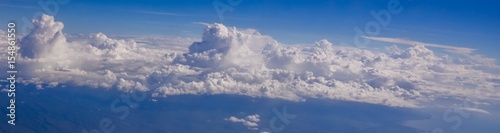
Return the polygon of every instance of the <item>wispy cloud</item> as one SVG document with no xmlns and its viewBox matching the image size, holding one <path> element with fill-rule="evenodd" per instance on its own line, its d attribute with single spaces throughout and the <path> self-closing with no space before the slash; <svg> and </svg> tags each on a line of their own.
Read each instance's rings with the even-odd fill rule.
<svg viewBox="0 0 500 133">
<path fill-rule="evenodd" d="M 17 8 L 32 9 L 37 9 L 37 7 L 33 6 L 28 6 L 18 5 L 4 4 L 0 4 L 0 7 L 8 7 Z"/>
<path fill-rule="evenodd" d="M 474 52 L 476 49 L 469 48 L 465 47 L 460 47 L 444 45 L 438 44 L 421 42 L 412 40 L 397 38 L 378 37 L 369 37 L 365 36 L 362 38 L 364 38 L 377 41 L 387 42 L 399 44 L 412 45 L 422 45 L 428 47 L 441 48 L 446 50 L 444 51 L 466 55 L 468 55 Z"/>
<path fill-rule="evenodd" d="M 205 22 L 190 22 L 193 24 L 201 25 L 208 26 L 213 25 Z"/>
<path fill-rule="evenodd" d="M 473 112 L 479 113 L 486 114 L 490 115 L 491 113 L 485 110 L 477 108 L 462 108 L 462 109 Z"/>
<path fill-rule="evenodd" d="M 206 15 L 201 15 L 187 14 L 183 14 L 168 12 L 155 11 L 137 10 L 133 10 L 130 12 L 139 13 L 147 14 L 158 15 L 170 16 L 187 17 L 216 17 L 218 16 Z M 260 18 L 256 18 L 238 17 L 231 17 L 229 16 L 224 18 L 235 20 L 244 21 L 255 21 L 270 20 L 268 19 Z M 199 22 L 198 24 L 200 24 Z"/>
<path fill-rule="evenodd" d="M 403 32 L 407 32 L 409 31 L 396 29 L 388 28 L 383 28 L 381 29 L 390 31 Z"/>
<path fill-rule="evenodd" d="M 148 14 L 160 15 L 171 16 L 185 16 L 187 15 L 175 13 L 165 12 L 149 11 L 137 10 L 132 11 L 134 12 Z"/>
</svg>

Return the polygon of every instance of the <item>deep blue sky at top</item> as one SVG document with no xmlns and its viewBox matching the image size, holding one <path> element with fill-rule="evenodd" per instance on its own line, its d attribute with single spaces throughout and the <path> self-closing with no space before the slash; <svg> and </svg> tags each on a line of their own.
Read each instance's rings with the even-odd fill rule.
<svg viewBox="0 0 500 133">
<path fill-rule="evenodd" d="M 281 42 L 289 44 L 310 44 L 321 39 L 327 39 L 336 44 L 343 42 L 352 43 L 355 35 L 353 28 L 357 26 L 363 29 L 366 23 L 375 19 L 370 15 L 370 11 L 378 11 L 387 9 L 388 0 L 360 0 L 356 1 L 346 0 L 243 0 L 240 4 L 232 6 L 225 0 L 219 0 L 235 10 L 223 13 L 224 21 L 220 20 L 213 4 L 214 0 L 70 0 L 68 4 L 61 5 L 55 17 L 57 21 L 62 21 L 65 25 L 64 32 L 69 34 L 92 33 L 101 32 L 112 35 L 167 35 L 200 37 L 204 26 L 194 22 L 219 23 L 240 28 L 250 28 L 257 29 L 260 33 L 271 36 Z M 468 47 L 478 49 L 479 53 L 495 58 L 500 58 L 498 53 L 500 37 L 500 2 L 495 0 L 474 1 L 458 0 L 399 0 L 404 9 L 400 14 L 393 15 L 389 25 L 383 28 L 378 37 L 404 38 L 424 42 L 455 46 Z M 11 20 L 20 22 L 22 17 L 32 19 L 34 12 L 43 11 L 36 1 L 28 0 L 1 0 L 0 5 L 0 20 L 5 23 Z"/>
</svg>

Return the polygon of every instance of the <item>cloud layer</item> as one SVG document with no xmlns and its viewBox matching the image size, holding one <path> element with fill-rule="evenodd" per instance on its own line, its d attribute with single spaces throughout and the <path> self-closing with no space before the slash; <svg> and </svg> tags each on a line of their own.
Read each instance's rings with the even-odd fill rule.
<svg viewBox="0 0 500 133">
<path fill-rule="evenodd" d="M 212 24 L 205 27 L 202 39 L 166 37 L 109 37 L 101 33 L 77 36 L 70 36 L 62 33 L 63 23 L 55 22 L 52 16 L 43 15 L 40 19 L 32 21 L 35 26 L 31 33 L 22 39 L 20 43 L 22 57 L 19 61 L 24 70 L 20 75 L 25 83 L 38 84 L 40 88 L 53 87 L 61 83 L 102 88 L 116 88 L 124 91 L 139 90 L 152 92 L 154 96 L 162 96 L 188 94 L 230 94 L 284 99 L 298 101 L 314 98 L 354 101 L 402 107 L 421 107 L 439 98 L 463 98 L 471 95 L 482 101 L 500 101 L 500 80 L 499 67 L 491 64 L 481 64 L 470 58 L 461 58 L 438 54 L 426 48 L 426 45 L 415 45 L 407 49 L 400 49 L 395 46 L 387 48 L 385 52 L 379 52 L 349 47 L 336 46 L 326 40 L 321 40 L 310 46 L 293 46 L 281 44 L 270 36 L 262 35 L 254 29 L 239 29 L 219 24 Z M 1 50 L 5 50 L 7 44 L 3 43 Z"/>
</svg>

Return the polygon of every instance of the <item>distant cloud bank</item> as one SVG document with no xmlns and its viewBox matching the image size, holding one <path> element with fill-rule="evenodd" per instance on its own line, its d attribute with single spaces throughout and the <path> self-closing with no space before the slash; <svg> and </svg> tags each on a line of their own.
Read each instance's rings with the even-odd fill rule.
<svg viewBox="0 0 500 133">
<path fill-rule="evenodd" d="M 173 37 L 133 37 L 129 38 L 109 37 L 101 33 L 79 36 L 65 35 L 62 31 L 64 25 L 60 22 L 56 22 L 52 16 L 45 15 L 33 21 L 34 27 L 31 33 L 21 40 L 19 65 L 26 69 L 20 75 L 25 83 L 37 84 L 39 88 L 48 88 L 64 84 L 70 84 L 100 88 L 115 88 L 125 91 L 137 90 L 153 92 L 153 96 L 162 96 L 188 94 L 229 94 L 283 99 L 297 101 L 313 98 L 353 101 L 401 107 L 422 107 L 440 97 L 463 98 L 471 95 L 484 102 L 492 102 L 500 100 L 500 67 L 469 58 L 460 58 L 437 55 L 426 47 L 443 48 L 457 53 L 470 54 L 474 49 L 446 46 L 392 38 L 366 37 L 367 39 L 413 45 L 407 49 L 400 49 L 396 46 L 390 47 L 384 52 L 378 52 L 355 48 L 335 46 L 327 40 L 320 40 L 312 46 L 297 46 L 283 45 L 269 36 L 263 35 L 252 29 L 239 29 L 221 24 L 208 24 L 201 39 L 196 39 Z M 0 50 L 6 51 L 7 44 L 2 41 Z M 230 122 L 242 120 L 229 118 Z M 1 31 L 1 37 L 6 37 L 5 32 Z M 0 58 L 5 58 L 3 53 Z"/>
</svg>

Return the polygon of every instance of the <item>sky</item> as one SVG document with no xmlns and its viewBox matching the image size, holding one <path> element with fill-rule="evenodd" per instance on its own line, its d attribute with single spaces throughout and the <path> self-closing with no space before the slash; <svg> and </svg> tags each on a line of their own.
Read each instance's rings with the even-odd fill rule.
<svg viewBox="0 0 500 133">
<path fill-rule="evenodd" d="M 429 111 L 438 110 L 434 118 L 443 118 L 443 111 L 453 107 L 456 115 L 464 115 L 456 111 L 464 110 L 498 121 L 500 94 L 500 66 L 491 62 L 500 57 L 498 53 L 499 15 L 498 2 L 438 1 L 397 0 L 389 1 L 311 1 L 285 0 L 281 1 L 219 0 L 193 1 L 179 0 L 165 1 L 139 0 L 123 1 L 101 0 L 97 1 L 57 0 L 61 5 L 44 8 L 44 4 L 26 0 L 5 0 L 0 3 L 0 21 L 5 22 L 13 21 L 18 23 L 18 30 L 22 33 L 27 19 L 32 20 L 33 28 L 19 42 L 19 55 L 16 61 L 22 82 L 40 90 L 69 85 L 82 86 L 90 88 L 114 89 L 125 92 L 143 91 L 156 98 L 178 95 L 215 95 L 222 94 L 279 99 L 297 102 L 312 99 L 340 100 L 396 107 L 420 109 Z M 244 116 L 220 118 L 223 120 L 254 125 L 259 114 L 250 113 Z M 0 28 L 0 40 L 7 40 L 6 28 Z M 0 42 L 0 51 L 7 51 L 8 42 Z M 45 9 L 57 9 L 57 12 L 43 12 Z M 8 54 L 0 54 L 0 58 L 6 59 Z M 232 9 L 222 14 L 220 9 Z M 0 67 L 1 72 L 11 68 Z"/>
<path fill-rule="evenodd" d="M 327 39 L 337 45 L 353 45 L 353 41 L 356 36 L 355 27 L 362 29 L 371 21 L 377 20 L 369 13 L 388 9 L 389 0 L 372 1 L 328 0 L 307 1 L 301 0 L 274 1 L 256 0 L 242 0 L 237 3 L 230 3 L 224 0 L 170 0 L 166 1 L 150 0 L 132 0 L 128 1 L 108 0 L 97 0 L 75 1 L 69 0 L 64 4 L 59 4 L 57 12 L 47 14 L 54 16 L 65 24 L 64 32 L 68 34 L 84 34 L 101 32 L 112 35 L 165 35 L 199 37 L 203 27 L 200 23 L 222 23 L 228 26 L 234 26 L 240 28 L 250 28 L 258 30 L 262 34 L 271 36 L 282 43 L 291 44 L 311 44 L 321 39 Z M 500 54 L 496 52 L 499 34 L 500 10 L 494 6 L 500 3 L 492 0 L 478 2 L 461 0 L 457 1 L 407 0 L 398 0 L 403 10 L 398 14 L 392 14 L 388 25 L 381 28 L 380 34 L 375 37 L 401 38 L 421 42 L 477 49 L 477 52 L 491 58 L 500 58 Z M 22 18 L 26 17 L 28 21 L 36 17 L 35 13 L 44 11 L 39 3 L 27 0 L 5 0 L 0 2 L 0 7 L 9 11 L 0 13 L 0 20 L 22 22 Z M 221 7 L 225 6 L 232 9 L 224 12 L 219 16 L 214 5 L 217 1 Z M 391 45 L 392 42 L 371 41 L 369 47 L 381 47 L 377 44 Z"/>
<path fill-rule="evenodd" d="M 88 0 L 84 1 L 70 0 L 67 4 L 61 5 L 55 18 L 66 23 L 65 32 L 72 34 L 102 32 L 108 34 L 161 34 L 185 36 L 199 36 L 201 24 L 196 26 L 195 22 L 214 23 L 220 23 L 241 28 L 253 28 L 258 30 L 263 34 L 270 35 L 278 40 L 291 44 L 306 44 L 322 39 L 328 39 L 334 43 L 346 42 L 351 44 L 355 33 L 353 28 L 357 26 L 363 28 L 366 23 L 375 19 L 370 15 L 370 11 L 378 11 L 386 9 L 389 1 L 383 0 L 375 1 L 325 0 L 303 1 L 298 0 L 276 1 L 254 0 L 243 0 L 234 6 L 223 0 L 220 1 L 234 9 L 222 14 L 223 20 L 219 18 L 213 4 L 214 0 L 171 0 L 167 1 L 147 0 L 132 0 L 128 1 L 114 0 Z M 385 27 L 378 36 L 386 37 L 403 38 L 425 42 L 457 46 L 473 47 L 486 55 L 500 57 L 494 50 L 498 48 L 497 44 L 500 33 L 500 10 L 495 6 L 500 3 L 494 0 L 478 2 L 461 0 L 457 1 L 401 0 L 401 6 L 405 9 L 399 14 L 393 15 L 389 25 Z M 20 15 L 31 19 L 35 12 L 43 11 L 35 1 L 4 0 L 0 2 L 0 7 L 10 11 L 0 13 L 1 19 L 21 21 Z"/>
<path fill-rule="evenodd" d="M 128 1 L 114 0 L 89 0 L 83 1 L 71 0 L 66 4 L 61 5 L 57 14 L 52 14 L 58 20 L 65 22 L 65 33 L 73 34 L 102 32 L 106 34 L 133 35 L 170 35 L 199 37 L 203 26 L 197 23 L 219 23 L 240 28 L 251 28 L 259 30 L 262 34 L 269 35 L 284 43 L 291 44 L 309 44 L 321 39 L 328 39 L 335 44 L 347 43 L 352 44 L 356 33 L 353 29 L 357 27 L 363 29 L 368 22 L 376 20 L 370 15 L 370 11 L 387 10 L 389 1 L 383 0 L 374 1 L 326 0 L 303 1 L 299 0 L 282 0 L 276 1 L 254 0 L 243 0 L 239 3 L 231 4 L 224 0 L 218 0 L 234 10 L 225 12 L 221 15 L 224 19 L 219 17 L 213 4 L 217 0 L 170 0 L 166 1 L 150 0 L 132 0 Z M 409 39 L 422 42 L 473 48 L 490 57 L 498 58 L 500 55 L 494 50 L 499 48 L 497 37 L 500 33 L 500 10 L 496 6 L 499 2 L 492 0 L 478 2 L 461 0 L 457 1 L 405 0 L 399 0 L 403 9 L 401 13 L 392 16 L 390 23 L 385 27 L 381 31 L 377 36 L 384 37 Z M 0 7 L 10 11 L 0 13 L 0 19 L 21 21 L 21 15 L 31 19 L 34 13 L 43 10 L 37 2 L 13 0 L 5 0 L 0 2 Z M 378 44 L 373 40 L 371 44 Z"/>
</svg>

